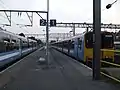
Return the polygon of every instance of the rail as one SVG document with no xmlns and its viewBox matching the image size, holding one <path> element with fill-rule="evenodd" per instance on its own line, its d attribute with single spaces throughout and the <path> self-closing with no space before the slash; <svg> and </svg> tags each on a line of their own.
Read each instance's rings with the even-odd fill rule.
<svg viewBox="0 0 120 90">
<path fill-rule="evenodd" d="M 100 72 L 101 74 L 117 82 L 120 83 L 120 80 L 110 75 L 106 74 L 102 72 Z"/>
<path fill-rule="evenodd" d="M 120 65 L 118 64 L 113 63 L 101 60 L 102 63 L 105 63 L 113 66 L 120 67 Z"/>
</svg>

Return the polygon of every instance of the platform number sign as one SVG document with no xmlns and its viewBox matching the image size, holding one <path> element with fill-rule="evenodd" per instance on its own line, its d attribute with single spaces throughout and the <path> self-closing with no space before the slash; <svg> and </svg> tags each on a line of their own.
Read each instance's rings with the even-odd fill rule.
<svg viewBox="0 0 120 90">
<path fill-rule="evenodd" d="M 51 19 L 50 22 L 50 26 L 56 26 L 56 20 L 55 19 Z"/>
<path fill-rule="evenodd" d="M 46 26 L 46 20 L 44 19 L 40 19 L 40 26 Z"/>
</svg>

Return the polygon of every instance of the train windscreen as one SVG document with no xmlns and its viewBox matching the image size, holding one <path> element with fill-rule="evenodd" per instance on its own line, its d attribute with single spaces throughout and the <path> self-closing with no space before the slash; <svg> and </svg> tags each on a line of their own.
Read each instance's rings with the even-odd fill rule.
<svg viewBox="0 0 120 90">
<path fill-rule="evenodd" d="M 112 34 L 107 32 L 108 33 L 101 33 L 101 42 L 102 40 L 101 44 L 101 48 L 113 48 L 114 42 L 114 38 Z M 93 48 L 93 32 L 88 32 L 90 33 L 86 33 L 85 36 L 85 44 L 86 48 Z"/>
<path fill-rule="evenodd" d="M 103 33 L 101 36 L 102 41 L 101 45 L 102 43 L 101 47 L 102 45 L 102 48 L 113 48 L 114 44 L 114 38 L 112 34 L 110 33 Z"/>
<path fill-rule="evenodd" d="M 93 48 L 93 33 L 91 32 L 89 32 L 85 34 L 85 42 L 86 48 Z"/>
</svg>

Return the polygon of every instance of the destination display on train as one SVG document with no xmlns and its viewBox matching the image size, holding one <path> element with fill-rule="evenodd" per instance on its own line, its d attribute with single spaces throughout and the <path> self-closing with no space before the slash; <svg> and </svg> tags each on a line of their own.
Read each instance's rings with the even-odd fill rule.
<svg viewBox="0 0 120 90">
<path fill-rule="evenodd" d="M 105 35 L 105 37 L 112 37 L 112 35 Z"/>
</svg>

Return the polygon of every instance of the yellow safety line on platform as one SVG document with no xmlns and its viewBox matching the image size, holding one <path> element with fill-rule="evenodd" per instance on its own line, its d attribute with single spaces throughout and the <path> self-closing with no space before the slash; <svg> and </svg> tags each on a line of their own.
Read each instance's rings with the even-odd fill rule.
<svg viewBox="0 0 120 90">
<path fill-rule="evenodd" d="M 101 62 L 113 65 L 119 67 L 120 67 L 120 65 L 118 64 L 108 62 L 104 61 L 101 60 Z"/>
<path fill-rule="evenodd" d="M 100 72 L 101 74 L 105 76 L 111 78 L 109 79 L 115 80 L 115 81 L 120 83 L 120 80 L 111 76 L 108 75 L 102 72 Z"/>
</svg>

